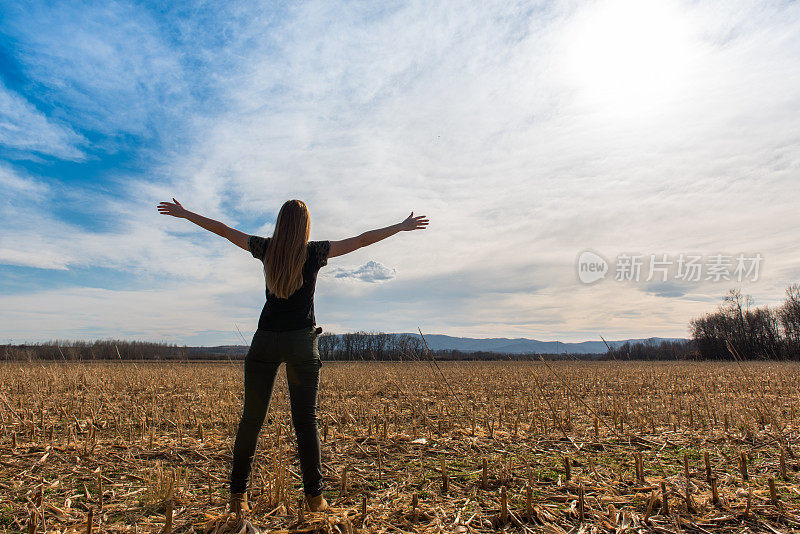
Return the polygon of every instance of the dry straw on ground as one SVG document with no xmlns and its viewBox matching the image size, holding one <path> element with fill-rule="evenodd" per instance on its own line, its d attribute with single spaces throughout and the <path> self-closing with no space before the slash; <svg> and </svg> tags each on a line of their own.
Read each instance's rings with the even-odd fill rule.
<svg viewBox="0 0 800 534">
<path fill-rule="evenodd" d="M 301 492 L 284 379 L 278 382 L 255 460 L 246 517 L 261 531 L 328 532 L 634 532 L 785 532 L 800 528 L 800 491 L 796 453 L 800 368 L 797 364 L 623 363 L 442 362 L 440 374 L 426 362 L 366 363 L 324 363 L 319 412 L 329 513 L 317 514 L 299 509 Z M 5 363 L 0 368 L 0 532 L 200 532 L 226 521 L 231 447 L 242 403 L 242 364 L 110 363 Z"/>
</svg>

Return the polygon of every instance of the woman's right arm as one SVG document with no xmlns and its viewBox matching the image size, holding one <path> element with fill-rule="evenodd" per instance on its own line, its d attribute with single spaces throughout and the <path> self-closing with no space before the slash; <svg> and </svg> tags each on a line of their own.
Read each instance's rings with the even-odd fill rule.
<svg viewBox="0 0 800 534">
<path fill-rule="evenodd" d="M 414 217 L 412 213 L 402 222 L 386 227 L 365 232 L 355 237 L 337 241 L 331 241 L 331 247 L 328 257 L 334 257 L 343 255 L 385 239 L 401 231 L 410 231 L 418 229 L 425 229 L 430 221 L 424 216 L 420 216 Z"/>
<path fill-rule="evenodd" d="M 250 236 L 213 219 L 207 218 L 186 209 L 176 200 L 173 197 L 173 203 L 167 202 L 161 202 L 157 208 L 159 212 L 164 215 L 170 215 L 177 218 L 184 218 L 209 231 L 227 239 L 242 249 L 249 251 L 248 240 Z"/>
</svg>

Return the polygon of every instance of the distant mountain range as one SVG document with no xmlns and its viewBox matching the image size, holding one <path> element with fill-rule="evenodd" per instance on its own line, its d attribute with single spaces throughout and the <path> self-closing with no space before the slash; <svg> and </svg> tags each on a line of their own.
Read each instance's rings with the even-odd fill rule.
<svg viewBox="0 0 800 534">
<path fill-rule="evenodd" d="M 425 339 L 430 350 L 459 350 L 465 352 L 483 351 L 516 354 L 530 353 L 549 354 L 561 354 L 565 353 L 576 354 L 607 353 L 607 348 L 603 340 L 578 342 L 541 341 L 527 338 L 477 338 L 459 337 L 437 334 L 426 334 Z M 663 341 L 685 341 L 685 338 L 669 338 L 651 337 L 612 341 L 608 341 L 608 345 L 614 349 L 628 342 L 657 344 Z M 420 335 L 410 333 L 404 335 L 415 336 Z"/>
<path fill-rule="evenodd" d="M 527 338 L 480 338 L 458 337 L 439 334 L 425 334 L 425 340 L 431 350 L 458 350 L 464 352 L 475 352 L 480 351 L 510 354 L 591 354 L 606 353 L 607 349 L 602 340 L 578 342 L 541 341 Z M 246 354 L 248 347 L 236 345 L 213 347 L 189 347 L 190 353 L 197 355 L 209 354 L 224 355 L 232 357 L 239 356 Z M 685 341 L 685 338 L 668 338 L 652 337 L 612 341 L 608 341 L 610 348 L 615 349 L 626 343 L 639 343 L 657 344 L 663 341 Z M 419 337 L 418 333 L 395 334 Z"/>
</svg>

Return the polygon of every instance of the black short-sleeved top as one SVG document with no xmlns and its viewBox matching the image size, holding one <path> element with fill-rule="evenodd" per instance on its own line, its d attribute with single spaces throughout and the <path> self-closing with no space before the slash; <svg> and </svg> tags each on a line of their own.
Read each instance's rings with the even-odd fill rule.
<svg viewBox="0 0 800 534">
<path fill-rule="evenodd" d="M 303 267 L 303 285 L 286 299 L 280 298 L 266 290 L 266 301 L 259 320 L 258 329 L 270 331 L 285 331 L 301 329 L 307 327 L 315 326 L 314 307 L 313 300 L 317 275 L 320 268 L 326 265 L 331 246 L 330 241 L 308 241 L 306 260 Z M 267 238 L 251 235 L 248 240 L 248 246 L 253 257 L 263 262 L 267 244 L 271 238 Z"/>
</svg>

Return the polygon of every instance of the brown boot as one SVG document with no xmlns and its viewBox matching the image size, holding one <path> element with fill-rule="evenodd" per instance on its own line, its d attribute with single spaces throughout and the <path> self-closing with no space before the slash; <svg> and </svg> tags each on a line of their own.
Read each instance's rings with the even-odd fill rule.
<svg viewBox="0 0 800 534">
<path fill-rule="evenodd" d="M 320 512 L 328 510 L 328 504 L 324 498 L 322 494 L 315 496 L 311 496 L 306 493 L 306 501 L 310 511 L 315 512 Z"/>
<path fill-rule="evenodd" d="M 241 518 L 244 512 L 249 511 L 247 503 L 247 496 L 246 492 L 244 493 L 231 493 L 230 504 L 230 511 L 236 514 L 237 518 Z"/>
</svg>

